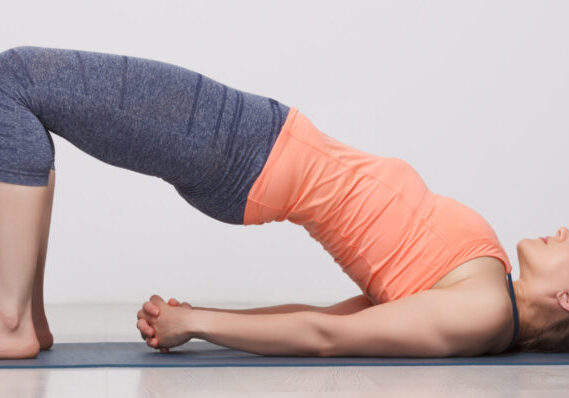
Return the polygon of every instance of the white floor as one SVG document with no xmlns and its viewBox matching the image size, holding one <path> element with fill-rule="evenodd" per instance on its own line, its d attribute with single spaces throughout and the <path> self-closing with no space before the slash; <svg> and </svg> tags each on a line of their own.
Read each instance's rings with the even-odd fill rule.
<svg viewBox="0 0 569 398">
<path fill-rule="evenodd" d="M 226 397 L 275 397 L 279 396 L 310 397 L 393 397 L 505 397 L 566 396 L 569 389 L 569 366 L 423 366 L 401 367 L 332 367 L 210 368 L 128 369 L 102 368 L 96 369 L 0 370 L 0 397 L 78 397 L 82 398 L 95 397 Z M 117 305 L 80 305 L 48 306 L 46 310 L 56 342 L 142 341 L 135 326 L 138 305 Z M 227 305 L 226 309 L 244 307 Z"/>
</svg>

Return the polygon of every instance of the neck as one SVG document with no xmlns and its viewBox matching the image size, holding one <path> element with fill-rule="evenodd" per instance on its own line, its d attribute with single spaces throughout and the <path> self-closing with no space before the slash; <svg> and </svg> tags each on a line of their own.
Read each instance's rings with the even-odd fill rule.
<svg viewBox="0 0 569 398">
<path fill-rule="evenodd" d="M 513 282 L 516 300 L 519 316 L 519 324 L 520 328 L 518 338 L 523 340 L 534 335 L 536 329 L 542 328 L 556 319 L 560 316 L 553 308 L 555 307 L 552 303 L 553 298 L 545 297 L 545 294 L 539 294 L 530 289 L 524 279 L 520 279 Z"/>
<path fill-rule="evenodd" d="M 526 286 L 523 280 L 520 279 L 513 282 L 515 297 L 518 311 L 519 321 L 519 331 L 518 340 L 526 340 L 532 333 L 536 319 L 537 312 L 536 312 L 532 302 L 529 298 Z"/>
</svg>

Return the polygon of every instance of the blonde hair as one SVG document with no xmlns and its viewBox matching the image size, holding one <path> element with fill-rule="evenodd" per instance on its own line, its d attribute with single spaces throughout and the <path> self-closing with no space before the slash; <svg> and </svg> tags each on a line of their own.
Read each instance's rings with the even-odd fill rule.
<svg viewBox="0 0 569 398">
<path fill-rule="evenodd" d="M 518 339 L 512 348 L 513 351 L 534 352 L 544 352 L 548 353 L 565 352 L 569 352 L 569 317 L 567 317 L 541 328 L 534 328 L 530 327 L 530 331 L 525 339 Z"/>
</svg>

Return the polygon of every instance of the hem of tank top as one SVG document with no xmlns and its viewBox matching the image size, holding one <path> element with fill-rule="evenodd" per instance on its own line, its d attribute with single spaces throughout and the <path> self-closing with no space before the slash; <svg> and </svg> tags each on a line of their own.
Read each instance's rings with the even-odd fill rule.
<svg viewBox="0 0 569 398">
<path fill-rule="evenodd" d="M 506 270 L 506 272 L 509 265 L 511 268 L 511 264 L 504 250 L 501 246 L 501 244 L 497 243 L 496 240 L 487 238 L 482 238 L 480 239 L 474 240 L 469 242 L 468 245 L 482 243 L 487 243 L 491 245 L 495 249 L 500 252 L 504 252 L 504 259 L 501 258 L 496 255 L 497 256 L 487 256 L 490 257 L 495 257 L 499 259 L 503 264 Z M 484 257 L 483 255 L 479 257 Z"/>
<path fill-rule="evenodd" d="M 480 257 L 493 257 L 501 261 L 504 267 L 505 273 L 508 274 L 508 264 L 511 268 L 511 264 L 509 264 L 509 260 L 506 261 L 497 254 L 491 254 L 489 253 L 483 254 L 478 253 L 473 255 L 469 254 L 458 257 L 454 262 L 453 260 L 452 266 L 448 267 L 445 273 L 440 273 L 440 277 L 428 285 L 427 290 L 431 288 L 439 279 L 453 270 L 459 266 L 463 263 Z M 489 239 L 481 239 L 472 241 L 462 247 L 461 250 L 466 250 L 473 245 L 483 243 L 488 243 L 492 245 L 496 250 L 500 251 L 496 244 L 493 240 Z"/>
<path fill-rule="evenodd" d="M 509 274 L 507 269 L 509 261 L 507 263 L 501 258 L 497 255 L 493 254 L 476 254 L 474 255 L 464 255 L 459 257 L 453 261 L 451 266 L 447 268 L 445 272 L 440 272 L 435 274 L 435 278 L 430 282 L 420 289 L 407 294 L 400 295 L 383 302 L 387 302 L 395 300 L 415 294 L 424 291 L 431 289 L 440 279 L 463 263 L 470 260 L 480 257 L 493 257 L 498 259 L 503 263 L 506 274 Z M 499 250 L 496 246 L 495 242 L 490 239 L 479 239 L 481 240 L 472 241 L 462 247 L 461 250 L 466 250 L 471 244 L 482 243 L 489 243 Z M 378 301 L 381 297 L 381 295 L 378 295 Z"/>
<path fill-rule="evenodd" d="M 270 209 L 272 210 L 281 211 L 284 209 L 280 208 L 274 207 L 266 204 L 262 202 L 252 198 L 248 198 L 248 202 L 249 200 L 257 205 L 265 207 Z"/>
<path fill-rule="evenodd" d="M 260 206 L 264 206 L 276 210 L 280 210 L 262 203 L 262 199 L 265 195 L 268 188 L 269 183 L 267 175 L 268 171 L 280 157 L 285 146 L 286 142 L 291 135 L 290 132 L 299 110 L 298 108 L 291 106 L 289 112 L 273 146 L 270 151 L 265 163 L 260 173 L 255 180 L 248 193 L 243 218 L 243 225 L 261 224 L 260 215 Z M 252 205 L 254 201 L 255 206 Z"/>
</svg>

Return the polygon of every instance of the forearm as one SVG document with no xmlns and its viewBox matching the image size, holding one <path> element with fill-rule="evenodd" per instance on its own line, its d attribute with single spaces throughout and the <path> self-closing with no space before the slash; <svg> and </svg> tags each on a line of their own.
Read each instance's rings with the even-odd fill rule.
<svg viewBox="0 0 569 398">
<path fill-rule="evenodd" d="M 193 337 L 203 339 L 222 346 L 263 355 L 308 356 L 319 356 L 326 351 L 330 340 L 327 331 L 332 330 L 336 315 L 303 311 L 279 314 L 241 314 L 202 310 L 194 309 L 188 321 L 189 334 Z"/>
<path fill-rule="evenodd" d="M 196 310 L 200 310 L 216 312 L 220 312 L 240 314 L 281 314 L 297 312 L 303 311 L 312 312 L 326 312 L 328 307 L 322 307 L 310 305 L 302 304 L 285 304 L 281 305 L 244 309 L 222 309 L 216 308 L 196 307 L 192 307 Z"/>
<path fill-rule="evenodd" d="M 317 306 L 301 304 L 288 304 L 239 310 L 235 309 L 221 309 L 201 307 L 193 307 L 194 309 L 241 314 L 280 314 L 298 312 L 302 311 L 342 315 L 354 313 L 374 305 L 373 303 L 363 295 L 359 295 L 330 306 Z"/>
</svg>

